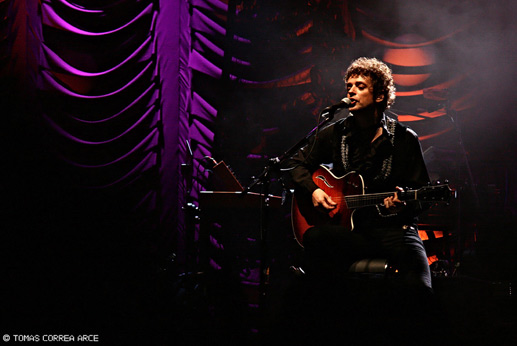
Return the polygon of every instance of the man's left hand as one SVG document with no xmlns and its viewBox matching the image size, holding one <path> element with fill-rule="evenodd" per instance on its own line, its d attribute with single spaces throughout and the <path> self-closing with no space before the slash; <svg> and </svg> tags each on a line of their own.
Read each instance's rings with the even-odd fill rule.
<svg viewBox="0 0 517 346">
<path fill-rule="evenodd" d="M 399 212 L 405 207 L 406 203 L 402 201 L 398 198 L 398 195 L 396 191 L 393 196 L 385 198 L 384 201 L 384 205 L 388 212 L 394 214 Z M 396 187 L 398 191 L 402 192 L 404 191 L 400 187 Z"/>
</svg>

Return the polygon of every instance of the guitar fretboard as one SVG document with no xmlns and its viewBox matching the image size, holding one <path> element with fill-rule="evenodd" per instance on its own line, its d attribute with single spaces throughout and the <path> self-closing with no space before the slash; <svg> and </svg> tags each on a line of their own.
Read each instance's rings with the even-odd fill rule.
<svg viewBox="0 0 517 346">
<path fill-rule="evenodd" d="M 371 206 L 382 203 L 386 197 L 394 196 L 394 192 L 386 192 L 384 193 L 378 193 L 362 195 L 351 195 L 345 196 L 345 201 L 349 209 L 356 208 Z M 399 199 L 402 200 L 417 199 L 417 190 L 410 190 L 403 193 L 399 193 Z"/>
</svg>

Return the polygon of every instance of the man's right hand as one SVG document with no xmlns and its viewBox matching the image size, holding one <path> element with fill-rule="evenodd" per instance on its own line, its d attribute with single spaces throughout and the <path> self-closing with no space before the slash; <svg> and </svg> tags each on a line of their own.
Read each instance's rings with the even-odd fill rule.
<svg viewBox="0 0 517 346">
<path fill-rule="evenodd" d="M 314 207 L 322 207 L 329 210 L 336 208 L 337 204 L 332 199 L 329 195 L 325 193 L 322 189 L 318 188 L 312 193 L 312 200 Z"/>
</svg>

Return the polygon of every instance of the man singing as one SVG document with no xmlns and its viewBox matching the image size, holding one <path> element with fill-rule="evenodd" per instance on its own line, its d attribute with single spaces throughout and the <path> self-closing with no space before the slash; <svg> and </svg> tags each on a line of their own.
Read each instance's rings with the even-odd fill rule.
<svg viewBox="0 0 517 346">
<path fill-rule="evenodd" d="M 418 201 L 401 202 L 396 193 L 399 187 L 417 188 L 428 183 L 429 178 L 422 154 L 421 145 L 415 132 L 383 113 L 395 101 L 395 89 L 390 68 L 376 58 L 359 58 L 351 63 L 345 74 L 347 96 L 351 101 L 349 109 L 351 115 L 321 130 L 317 136 L 313 136 L 307 146 L 294 155 L 290 163 L 291 173 L 297 192 L 311 197 L 314 208 L 331 211 L 337 203 L 313 182 L 311 173 L 322 164 L 332 164 L 334 175 L 340 177 L 353 170 L 362 176 L 368 193 L 387 192 L 394 191 L 393 195 L 385 199 L 381 205 L 358 210 L 354 217 L 354 232 L 337 225 L 321 225 L 310 228 L 303 234 L 303 244 L 307 261 L 306 270 L 309 275 L 325 277 L 344 274 L 353 261 L 367 257 L 386 257 L 399 269 L 402 280 L 409 285 L 431 290 L 431 278 L 425 249 L 417 229 L 417 215 L 424 209 Z"/>
</svg>

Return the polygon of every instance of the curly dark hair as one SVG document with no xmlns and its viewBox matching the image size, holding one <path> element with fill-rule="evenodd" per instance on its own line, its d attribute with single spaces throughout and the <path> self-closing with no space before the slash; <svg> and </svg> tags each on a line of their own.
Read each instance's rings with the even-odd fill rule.
<svg viewBox="0 0 517 346">
<path fill-rule="evenodd" d="M 345 74 L 344 81 L 346 82 L 351 76 L 363 76 L 371 78 L 373 85 L 373 94 L 375 98 L 379 95 L 384 95 L 384 99 L 379 105 L 383 111 L 391 106 L 395 101 L 396 96 L 395 93 L 395 88 L 391 69 L 383 62 L 375 58 L 360 57 L 352 62 L 349 66 Z"/>
</svg>

